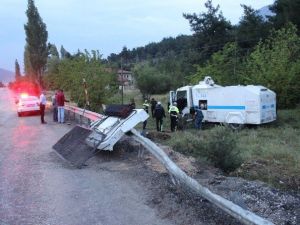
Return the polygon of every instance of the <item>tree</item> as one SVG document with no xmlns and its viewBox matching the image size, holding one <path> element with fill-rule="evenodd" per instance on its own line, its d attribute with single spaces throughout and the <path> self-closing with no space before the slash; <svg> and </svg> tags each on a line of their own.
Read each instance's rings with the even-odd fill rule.
<svg viewBox="0 0 300 225">
<path fill-rule="evenodd" d="M 50 57 L 55 57 L 59 58 L 59 54 L 56 46 L 55 45 L 55 44 L 48 43 L 48 45 L 49 53 Z"/>
<path fill-rule="evenodd" d="M 68 58 L 71 58 L 71 54 L 66 50 L 65 49 L 62 45 L 60 50 L 61 56 L 62 59 Z"/>
<path fill-rule="evenodd" d="M 206 76 L 211 76 L 216 83 L 223 85 L 231 85 L 241 83 L 241 76 L 240 71 L 242 71 L 242 64 L 240 56 L 239 58 L 240 53 L 240 49 L 238 48 L 237 43 L 233 42 L 234 43 L 227 43 L 222 50 L 213 54 L 210 60 L 209 60 L 202 66 L 198 66 L 197 71 L 194 75 L 190 76 L 190 81 L 193 83 L 197 83 L 201 80 Z"/>
<path fill-rule="evenodd" d="M 189 22 L 191 27 L 198 39 L 198 45 L 197 47 L 201 49 L 201 58 L 202 62 L 206 61 L 213 53 L 219 51 L 228 41 L 232 39 L 231 31 L 232 29 L 230 22 L 225 19 L 221 11 L 219 14 L 219 4 L 217 7 L 213 7 L 212 0 L 208 0 L 205 4 L 205 6 L 208 10 L 207 13 L 200 13 L 199 15 L 195 14 L 183 14 L 184 18 L 186 18 Z"/>
<path fill-rule="evenodd" d="M 79 107 L 83 107 L 85 104 L 84 92 L 83 79 L 85 79 L 87 84 L 90 104 L 90 109 L 94 111 L 99 112 L 102 104 L 106 104 L 107 99 L 116 93 L 117 88 L 116 81 L 116 75 L 110 73 L 107 68 L 105 68 L 101 61 L 100 55 L 98 51 L 92 51 L 92 55 L 88 52 L 83 53 L 79 51 L 76 55 L 76 57 L 60 59 L 55 72 L 49 73 L 45 77 L 45 83 L 52 89 L 62 89 L 68 93 L 72 101 L 77 102 Z"/>
<path fill-rule="evenodd" d="M 16 81 L 20 80 L 21 76 L 19 63 L 18 62 L 16 58 L 15 63 L 15 81 Z"/>
<path fill-rule="evenodd" d="M 259 41 L 264 39 L 268 36 L 270 28 L 270 26 L 268 22 L 264 21 L 263 17 L 259 15 L 258 16 L 258 12 L 249 6 L 243 5 L 241 5 L 244 10 L 244 14 L 239 22 L 239 23 L 236 29 L 237 29 L 237 41 L 242 48 L 246 49 L 250 49 L 254 47 Z"/>
<path fill-rule="evenodd" d="M 32 73 L 34 80 L 38 81 L 41 86 L 43 70 L 44 71 L 47 62 L 48 52 L 47 45 L 48 33 L 46 29 L 46 24 L 42 20 L 35 5 L 33 0 L 28 0 L 28 7 L 26 13 L 28 19 L 27 23 L 24 27 L 26 34 L 26 46 L 27 54 L 33 74 Z M 24 63 L 27 63 L 26 59 Z"/>
<path fill-rule="evenodd" d="M 243 72 L 243 76 L 245 84 L 258 84 L 263 85 L 275 91 L 277 95 L 277 100 L 279 108 L 290 107 L 295 107 L 298 103 L 299 105 L 300 93 L 300 39 L 297 33 L 296 26 L 289 24 L 287 26 L 277 31 L 273 31 L 267 40 L 258 44 L 247 60 Z"/>
<path fill-rule="evenodd" d="M 156 94 L 161 94 L 166 92 L 170 90 L 171 84 L 171 77 L 168 76 L 156 69 L 155 67 L 151 66 L 147 63 L 143 64 L 136 65 L 134 69 L 134 74 L 136 79 L 137 85 L 144 97 L 148 97 L 149 95 Z"/>
<path fill-rule="evenodd" d="M 30 79 L 31 80 L 35 80 L 34 75 L 32 74 L 34 74 L 31 64 L 30 60 L 29 55 L 28 45 L 25 45 L 24 54 L 24 67 L 25 77 Z"/>
<path fill-rule="evenodd" d="M 60 61 L 59 54 L 57 49 L 55 45 L 50 43 L 48 44 L 49 54 L 47 61 L 47 68 L 46 72 L 48 75 L 51 74 L 56 74 L 58 72 L 58 68 Z"/>
<path fill-rule="evenodd" d="M 298 32 L 300 31 L 300 19 L 299 15 L 300 9 L 300 0 L 276 0 L 272 6 L 270 8 L 271 11 L 275 13 L 275 16 L 271 17 L 270 18 L 270 19 L 274 24 L 276 28 L 280 28 L 290 22 L 297 26 Z"/>
</svg>

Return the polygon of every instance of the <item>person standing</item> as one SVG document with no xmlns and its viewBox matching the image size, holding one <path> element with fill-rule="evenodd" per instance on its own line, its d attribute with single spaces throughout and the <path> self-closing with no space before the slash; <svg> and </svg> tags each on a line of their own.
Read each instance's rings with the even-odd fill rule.
<svg viewBox="0 0 300 225">
<path fill-rule="evenodd" d="M 61 89 L 60 89 L 57 94 L 56 99 L 58 114 L 58 123 L 64 123 L 64 103 L 66 102 L 63 90 Z"/>
<path fill-rule="evenodd" d="M 157 131 L 158 131 L 162 132 L 163 130 L 163 117 L 167 117 L 165 115 L 165 111 L 163 107 L 162 107 L 160 102 L 157 102 L 157 103 L 154 110 L 154 116 L 156 119 L 156 123 Z"/>
<path fill-rule="evenodd" d="M 154 115 L 155 107 L 157 103 L 157 102 L 153 97 L 150 102 L 151 106 L 151 114 L 154 119 Z"/>
<path fill-rule="evenodd" d="M 135 101 L 133 97 L 130 101 L 129 106 L 133 109 L 137 108 L 136 107 Z"/>
<path fill-rule="evenodd" d="M 41 122 L 42 124 L 46 124 L 46 121 L 44 119 L 45 111 L 46 103 L 47 103 L 44 91 L 42 91 L 40 97 L 40 108 Z"/>
<path fill-rule="evenodd" d="M 179 110 L 177 107 L 177 103 L 175 101 L 171 107 L 170 105 L 169 111 L 168 111 L 170 115 L 170 122 L 171 132 L 173 132 L 177 130 L 177 125 Z"/>
<path fill-rule="evenodd" d="M 198 129 L 202 129 L 202 121 L 204 117 L 201 109 L 197 106 L 193 108 L 195 108 L 195 128 Z"/>
<path fill-rule="evenodd" d="M 53 114 L 53 121 L 56 122 L 58 121 L 58 115 L 57 102 L 56 100 L 57 96 L 57 90 L 54 95 L 52 97 Z"/>
<path fill-rule="evenodd" d="M 143 108 L 146 112 L 148 115 L 149 111 L 149 105 L 148 100 L 145 100 L 144 104 L 143 102 Z M 146 119 L 143 123 L 143 130 L 145 130 L 147 125 L 147 121 Z"/>
</svg>

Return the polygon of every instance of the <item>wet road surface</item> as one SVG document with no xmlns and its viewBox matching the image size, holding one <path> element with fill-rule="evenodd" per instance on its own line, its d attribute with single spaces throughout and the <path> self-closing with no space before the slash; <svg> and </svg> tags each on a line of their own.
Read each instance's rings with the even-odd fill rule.
<svg viewBox="0 0 300 225">
<path fill-rule="evenodd" d="M 91 160 L 89 166 L 81 170 L 74 168 L 59 158 L 52 148 L 56 141 L 72 128 L 72 125 L 60 124 L 52 122 L 51 112 L 46 112 L 46 120 L 48 124 L 44 125 L 40 123 L 40 117 L 36 115 L 23 117 L 18 117 L 12 93 L 7 88 L 0 88 L 0 225 L 81 225 L 85 224 L 110 225 L 147 225 L 174 224 L 170 221 L 158 217 L 154 209 L 147 205 L 143 187 L 131 176 L 124 174 L 119 162 L 111 160 L 103 161 L 101 166 Z M 105 167 L 109 169 L 100 169 Z"/>
</svg>

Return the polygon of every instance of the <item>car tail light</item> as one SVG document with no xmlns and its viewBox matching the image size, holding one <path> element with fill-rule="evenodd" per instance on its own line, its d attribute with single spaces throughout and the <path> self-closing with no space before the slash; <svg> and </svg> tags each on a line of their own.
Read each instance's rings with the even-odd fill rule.
<svg viewBox="0 0 300 225">
<path fill-rule="evenodd" d="M 27 93 L 23 93 L 19 96 L 22 98 L 27 98 L 28 96 L 28 94 Z"/>
</svg>

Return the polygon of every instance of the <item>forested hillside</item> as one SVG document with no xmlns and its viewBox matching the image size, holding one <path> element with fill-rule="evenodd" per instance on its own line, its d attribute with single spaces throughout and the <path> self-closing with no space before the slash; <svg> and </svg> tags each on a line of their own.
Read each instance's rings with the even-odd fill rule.
<svg viewBox="0 0 300 225">
<path fill-rule="evenodd" d="M 237 84 L 261 84 L 273 89 L 278 95 L 279 107 L 294 107 L 299 101 L 299 82 L 300 78 L 299 53 L 299 32 L 300 20 L 296 15 L 300 10 L 300 1 L 278 0 L 269 8 L 272 16 L 263 17 L 259 12 L 248 6 L 242 5 L 244 11 L 238 24 L 233 26 L 223 15 L 219 6 L 214 6 L 211 0 L 205 2 L 206 12 L 190 14 L 183 14 L 184 19 L 188 20 L 194 34 L 190 36 L 186 35 L 164 38 L 160 43 L 151 43 L 143 47 L 134 48 L 130 50 L 124 47 L 120 54 L 111 54 L 107 59 L 107 64 L 120 67 L 121 59 L 125 68 L 134 71 L 141 91 L 145 94 L 163 93 L 171 89 L 190 83 L 196 83 L 207 75 L 212 76 L 216 82 L 222 85 Z"/>
</svg>

